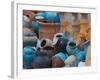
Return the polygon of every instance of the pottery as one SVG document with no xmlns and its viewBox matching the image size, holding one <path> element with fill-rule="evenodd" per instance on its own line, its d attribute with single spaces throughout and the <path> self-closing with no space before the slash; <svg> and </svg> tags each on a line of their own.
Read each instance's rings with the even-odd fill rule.
<svg viewBox="0 0 100 80">
<path fill-rule="evenodd" d="M 65 38 L 59 38 L 57 42 L 54 46 L 55 46 L 55 53 L 61 52 L 66 53 L 67 53 L 66 46 L 68 42 L 69 41 Z"/>
<path fill-rule="evenodd" d="M 78 67 L 84 67 L 85 66 L 85 62 L 81 62 L 83 61 L 79 62 Z"/>
<path fill-rule="evenodd" d="M 64 33 L 56 33 L 53 38 L 53 44 L 54 46 L 57 42 L 59 38 L 65 38 Z"/>
<path fill-rule="evenodd" d="M 40 40 L 42 38 L 47 38 L 52 40 L 54 35 L 55 34 L 59 32 L 60 28 L 60 23 L 50 23 L 38 21 L 39 27 L 39 36 Z"/>
<path fill-rule="evenodd" d="M 59 57 L 62 61 L 65 61 L 68 57 L 68 55 L 69 54 L 60 52 L 56 54 L 55 57 Z"/>
<path fill-rule="evenodd" d="M 47 55 L 51 60 L 52 56 L 54 56 L 55 55 L 54 48 L 55 47 L 47 46 L 42 49 L 45 51 L 47 51 Z"/>
<path fill-rule="evenodd" d="M 64 61 L 65 65 L 68 65 L 72 63 L 76 60 L 76 56 L 72 55 L 69 55 L 71 56 L 67 56 L 69 57 Z"/>
<path fill-rule="evenodd" d="M 59 57 L 54 56 L 53 58 L 52 56 L 52 68 L 64 67 L 65 64 L 64 63 Z"/>
<path fill-rule="evenodd" d="M 80 61 L 84 61 L 85 60 L 86 52 L 87 51 L 83 51 L 79 50 L 76 44 L 72 39 L 70 42 L 69 40 L 67 47 L 66 45 L 66 49 L 69 55 L 75 55 L 78 60 Z"/>
<path fill-rule="evenodd" d="M 76 51 L 77 49 L 77 45 L 76 44 L 73 40 L 69 40 L 71 41 L 68 41 L 68 43 L 66 47 L 66 51 L 67 51 L 69 55 L 73 55 Z"/>
<path fill-rule="evenodd" d="M 23 15 L 28 17 L 32 23 L 33 19 L 34 20 L 35 13 L 33 11 L 29 10 L 23 10 Z"/>
<path fill-rule="evenodd" d="M 41 49 L 42 48 L 50 46 L 53 47 L 52 41 L 49 39 L 46 38 L 42 39 L 40 45 L 41 45 Z"/>
<path fill-rule="evenodd" d="M 37 55 L 34 59 L 33 64 L 33 68 L 50 68 L 51 66 L 51 61 L 47 55 L 47 51 L 39 50 L 37 51 Z"/>
<path fill-rule="evenodd" d="M 34 59 L 36 55 L 36 50 L 34 48 L 30 47 L 25 47 L 23 50 L 23 67 L 24 69 L 28 69 L 33 68 L 32 64 Z"/>
<path fill-rule="evenodd" d="M 33 21 L 32 23 L 32 27 L 37 36 L 38 37 L 39 37 L 39 33 L 38 35 L 39 31 L 39 25 L 37 21 Z"/>
<path fill-rule="evenodd" d="M 27 28 L 23 28 L 23 47 L 30 46 L 36 46 L 37 42 L 37 39 L 36 34 L 29 29 Z"/>
<path fill-rule="evenodd" d="M 86 53 L 86 51 L 81 51 L 78 49 L 77 49 L 74 54 L 79 61 L 85 61 Z"/>
<path fill-rule="evenodd" d="M 49 12 L 41 12 L 36 14 L 35 18 L 35 22 L 33 23 L 33 27 L 36 33 L 40 32 L 39 33 L 39 37 L 40 39 L 43 38 L 47 38 L 52 39 L 54 34 L 58 32 L 60 29 L 60 20 L 59 15 L 55 12 L 51 12 L 47 11 Z M 38 22 L 38 23 L 37 24 L 37 22 Z"/>
<path fill-rule="evenodd" d="M 60 22 L 60 18 L 58 14 L 55 12 L 49 11 L 45 11 L 47 12 L 41 12 L 36 14 L 36 18 L 38 16 L 44 17 L 42 18 L 44 22 L 45 21 L 52 23 L 59 23 Z"/>
<path fill-rule="evenodd" d="M 27 16 L 23 16 L 23 27 L 31 28 L 32 23 L 31 23 L 29 18 Z"/>
<path fill-rule="evenodd" d="M 90 45 L 90 41 L 86 41 L 84 42 L 77 47 L 81 50 L 87 50 L 88 46 Z"/>
</svg>

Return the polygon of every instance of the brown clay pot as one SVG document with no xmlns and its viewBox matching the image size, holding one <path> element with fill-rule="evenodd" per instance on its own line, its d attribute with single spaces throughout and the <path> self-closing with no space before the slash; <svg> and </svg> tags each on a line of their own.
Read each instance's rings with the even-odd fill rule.
<svg viewBox="0 0 100 80">
<path fill-rule="evenodd" d="M 50 23 L 39 21 L 38 20 L 39 28 L 39 38 L 41 39 L 42 38 L 46 38 L 53 39 L 55 33 L 59 32 L 60 30 L 60 23 Z"/>
<path fill-rule="evenodd" d="M 30 10 L 23 10 L 23 15 L 27 16 L 30 20 L 31 21 L 35 20 L 34 19 L 35 13 Z"/>
</svg>

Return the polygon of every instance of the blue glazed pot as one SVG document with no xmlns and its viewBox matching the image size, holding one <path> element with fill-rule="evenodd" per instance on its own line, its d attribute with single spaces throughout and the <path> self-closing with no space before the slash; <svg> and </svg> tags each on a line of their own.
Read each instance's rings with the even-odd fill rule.
<svg viewBox="0 0 100 80">
<path fill-rule="evenodd" d="M 67 47 L 66 45 L 66 49 L 69 55 L 72 55 L 76 52 L 77 48 L 77 47 L 75 42 L 68 42 Z"/>
<path fill-rule="evenodd" d="M 66 52 L 66 54 L 61 52 L 60 52 L 56 54 L 55 57 L 59 57 L 62 61 L 65 61 L 66 60 L 68 56 Z"/>
<path fill-rule="evenodd" d="M 37 16 L 40 16 L 42 19 L 43 20 L 54 23 L 60 23 L 60 19 L 59 15 L 55 12 L 49 11 L 45 11 L 47 12 L 41 12 L 36 14 L 35 18 L 35 20 Z"/>
<path fill-rule="evenodd" d="M 76 56 L 79 61 L 84 61 L 85 60 L 86 52 L 85 51 L 81 51 L 78 49 L 77 49 L 74 55 Z"/>
<path fill-rule="evenodd" d="M 56 23 L 60 23 L 60 19 L 59 15 L 55 12 L 52 12 L 48 11 L 49 12 L 45 12 L 46 18 L 48 22 Z"/>
<path fill-rule="evenodd" d="M 66 47 L 66 49 L 69 55 L 75 55 L 76 57 L 79 61 L 83 61 L 85 59 L 86 51 L 82 51 L 78 49 L 77 44 L 72 40 L 70 41 L 69 41 Z"/>
<path fill-rule="evenodd" d="M 32 68 L 33 67 L 32 64 L 34 59 L 36 55 L 36 50 L 34 48 L 30 47 L 25 47 L 23 50 L 23 68 L 28 69 Z"/>
</svg>

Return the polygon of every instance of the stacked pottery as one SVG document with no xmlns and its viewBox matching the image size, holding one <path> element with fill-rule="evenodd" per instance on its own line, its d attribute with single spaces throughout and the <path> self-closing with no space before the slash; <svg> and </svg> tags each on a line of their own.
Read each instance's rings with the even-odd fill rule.
<svg viewBox="0 0 100 80">
<path fill-rule="evenodd" d="M 36 46 L 37 43 L 37 39 L 36 34 L 29 29 L 27 28 L 23 28 L 23 47 L 28 46 Z"/>
<path fill-rule="evenodd" d="M 54 56 L 52 58 L 52 66 L 53 68 L 58 67 L 64 67 L 65 63 L 64 65 L 64 62 L 68 56 L 67 54 L 60 52 L 58 53 Z"/>
<path fill-rule="evenodd" d="M 48 52 L 40 49 L 40 50 L 37 51 L 37 55 L 34 60 L 33 63 L 33 68 L 50 68 L 51 66 L 51 61 L 48 56 L 47 57 Z"/>
<path fill-rule="evenodd" d="M 35 48 L 29 47 L 25 47 L 23 50 L 23 68 L 25 69 L 29 69 L 33 68 L 33 62 L 36 55 L 36 51 Z"/>
</svg>

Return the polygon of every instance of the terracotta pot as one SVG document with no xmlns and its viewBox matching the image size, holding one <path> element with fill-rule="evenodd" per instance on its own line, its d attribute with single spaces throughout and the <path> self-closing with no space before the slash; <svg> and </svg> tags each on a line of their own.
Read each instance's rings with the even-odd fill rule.
<svg viewBox="0 0 100 80">
<path fill-rule="evenodd" d="M 42 22 L 38 21 L 39 27 L 39 38 L 41 39 L 42 38 L 46 38 L 53 39 L 54 34 L 58 33 L 60 30 L 60 23 L 50 23 Z"/>
<path fill-rule="evenodd" d="M 59 57 L 54 56 L 53 58 L 52 56 L 52 68 L 63 67 L 64 67 L 65 64 L 64 63 Z"/>
<path fill-rule="evenodd" d="M 35 13 L 33 11 L 29 10 L 23 10 L 23 15 L 27 16 L 30 20 L 32 22 L 34 19 Z"/>
<path fill-rule="evenodd" d="M 24 15 L 23 18 L 23 27 L 30 28 L 32 27 L 32 24 L 30 20 L 27 16 Z"/>
</svg>

